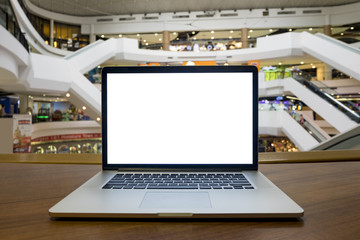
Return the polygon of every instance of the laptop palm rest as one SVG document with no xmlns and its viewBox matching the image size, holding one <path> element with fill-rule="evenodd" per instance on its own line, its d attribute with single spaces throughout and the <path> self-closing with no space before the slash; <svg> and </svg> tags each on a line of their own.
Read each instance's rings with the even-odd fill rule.
<svg viewBox="0 0 360 240">
<path fill-rule="evenodd" d="M 205 192 L 147 192 L 145 195 L 143 200 L 139 208 L 148 209 L 189 209 L 208 208 L 212 208 L 210 200 L 209 194 Z"/>
</svg>

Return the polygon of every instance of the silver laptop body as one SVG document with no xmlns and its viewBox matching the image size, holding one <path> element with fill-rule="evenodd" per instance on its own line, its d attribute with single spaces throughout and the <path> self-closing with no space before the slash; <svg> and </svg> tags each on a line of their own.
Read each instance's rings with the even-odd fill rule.
<svg viewBox="0 0 360 240">
<path fill-rule="evenodd" d="M 48 213 L 53 217 L 170 218 L 297 218 L 303 216 L 304 210 L 258 171 L 258 74 L 256 66 L 187 66 L 185 67 L 114 67 L 104 68 L 102 74 L 102 114 L 103 170 L 51 208 Z"/>
</svg>

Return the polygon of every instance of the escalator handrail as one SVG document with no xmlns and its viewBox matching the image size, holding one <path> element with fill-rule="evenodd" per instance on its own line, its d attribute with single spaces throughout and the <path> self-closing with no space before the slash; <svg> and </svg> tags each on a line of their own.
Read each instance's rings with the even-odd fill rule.
<svg viewBox="0 0 360 240">
<path fill-rule="evenodd" d="M 64 59 L 69 60 L 77 56 L 86 51 L 88 51 L 88 50 L 93 48 L 101 43 L 105 42 L 102 40 L 97 40 L 97 41 L 90 44 L 70 54 L 64 57 Z"/>
<path fill-rule="evenodd" d="M 334 98 L 329 94 L 323 91 L 314 84 L 307 80 L 303 77 L 299 75 L 295 74 L 292 74 L 292 78 L 296 80 L 298 82 L 305 86 L 310 90 L 334 106 L 346 115 L 352 120 L 358 123 L 360 123 L 360 116 L 355 111 L 351 110 L 343 104 Z"/>
<path fill-rule="evenodd" d="M 355 53 L 360 54 L 360 50 L 355 47 L 352 46 L 344 42 L 338 40 L 332 37 L 325 35 L 321 33 L 316 33 L 315 35 L 325 40 L 333 43 L 341 47 L 346 48 L 346 49 Z"/>
</svg>

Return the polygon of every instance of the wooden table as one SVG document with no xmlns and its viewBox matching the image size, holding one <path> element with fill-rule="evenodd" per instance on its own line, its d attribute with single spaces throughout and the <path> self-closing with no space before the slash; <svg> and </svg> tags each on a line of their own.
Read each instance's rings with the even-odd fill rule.
<svg viewBox="0 0 360 240">
<path fill-rule="evenodd" d="M 233 220 L 152 220 L 96 219 L 92 220 L 80 219 L 51 219 L 48 215 L 48 209 L 62 198 L 100 170 L 100 165 L 38 164 L 0 163 L 0 239 L 132 239 L 233 239 L 327 239 L 360 239 L 360 161 L 346 162 L 271 164 L 260 164 L 260 170 L 300 205 L 305 209 L 305 216 L 300 220 L 288 219 L 284 220 L 270 219 L 265 220 L 257 219 Z"/>
</svg>

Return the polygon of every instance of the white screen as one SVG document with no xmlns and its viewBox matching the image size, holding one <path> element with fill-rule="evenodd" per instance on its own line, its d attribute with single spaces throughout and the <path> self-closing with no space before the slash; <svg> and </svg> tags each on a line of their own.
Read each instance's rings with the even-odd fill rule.
<svg viewBox="0 0 360 240">
<path fill-rule="evenodd" d="M 107 75 L 107 111 L 108 115 L 107 130 L 108 164 L 252 164 L 252 154 L 253 144 L 252 129 L 253 122 L 252 103 L 252 73 L 164 73 L 116 74 L 112 73 Z"/>
</svg>

